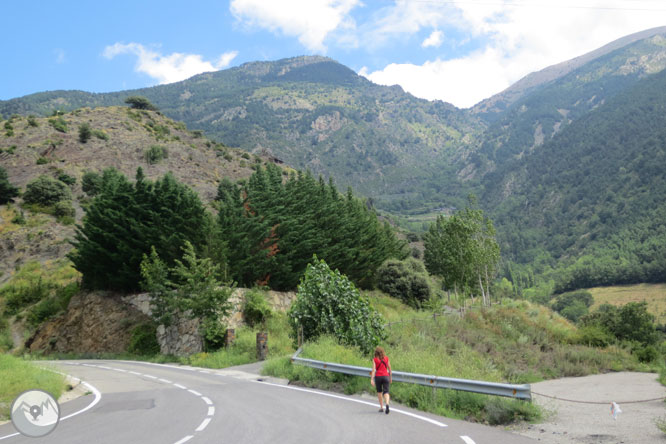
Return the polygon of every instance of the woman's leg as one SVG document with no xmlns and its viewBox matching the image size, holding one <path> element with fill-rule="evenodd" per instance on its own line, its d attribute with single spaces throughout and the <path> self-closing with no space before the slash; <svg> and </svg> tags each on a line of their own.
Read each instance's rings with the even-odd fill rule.
<svg viewBox="0 0 666 444">
<path fill-rule="evenodd" d="M 377 393 L 378 397 L 378 403 L 379 401 L 380 410 L 383 410 L 383 401 L 382 392 L 380 391 Z"/>
</svg>

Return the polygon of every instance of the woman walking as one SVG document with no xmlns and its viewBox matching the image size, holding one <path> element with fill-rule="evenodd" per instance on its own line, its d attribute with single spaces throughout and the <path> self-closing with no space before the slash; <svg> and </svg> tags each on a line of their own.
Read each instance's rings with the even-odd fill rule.
<svg viewBox="0 0 666 444">
<path fill-rule="evenodd" d="M 377 346 L 374 353 L 373 366 L 371 377 L 371 382 L 372 386 L 376 387 L 380 409 L 379 412 L 385 411 L 388 415 L 390 410 L 389 405 L 390 399 L 389 388 L 392 381 L 392 372 L 388 357 L 382 347 Z M 385 409 L 384 411 L 383 404 L 385 404 Z"/>
</svg>

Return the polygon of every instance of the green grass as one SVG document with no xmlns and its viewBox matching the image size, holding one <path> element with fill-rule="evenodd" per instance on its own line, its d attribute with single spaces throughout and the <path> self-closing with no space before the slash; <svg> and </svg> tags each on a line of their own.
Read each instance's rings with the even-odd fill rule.
<svg viewBox="0 0 666 444">
<path fill-rule="evenodd" d="M 65 377 L 59 374 L 41 368 L 34 364 L 6 354 L 0 354 L 0 420 L 5 420 L 9 419 L 11 404 L 16 397 L 22 392 L 31 389 L 40 389 L 46 391 L 51 394 L 54 398 L 58 399 L 65 389 Z"/>
</svg>

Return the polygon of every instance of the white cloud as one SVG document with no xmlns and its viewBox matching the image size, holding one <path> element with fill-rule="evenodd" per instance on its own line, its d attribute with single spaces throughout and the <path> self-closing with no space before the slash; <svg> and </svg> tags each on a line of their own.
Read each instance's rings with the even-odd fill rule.
<svg viewBox="0 0 666 444">
<path fill-rule="evenodd" d="M 138 58 L 135 70 L 144 73 L 155 79 L 161 84 L 171 83 L 186 79 L 200 73 L 214 71 L 227 67 L 237 55 L 237 51 L 233 51 L 222 54 L 216 62 L 204 61 L 201 55 L 193 54 L 174 53 L 167 55 L 163 55 L 140 44 L 136 43 L 123 44 L 116 43 L 105 48 L 103 56 L 110 59 L 123 54 L 133 54 Z"/>
<path fill-rule="evenodd" d="M 339 29 L 352 29 L 356 26 L 348 14 L 354 7 L 360 4 L 360 0 L 232 0 L 229 8 L 237 20 L 248 26 L 263 28 L 275 33 L 281 33 L 287 36 L 297 37 L 300 43 L 310 51 L 326 52 L 324 41 L 330 34 Z"/>
<path fill-rule="evenodd" d="M 443 34 L 440 30 L 436 30 L 431 33 L 429 37 L 424 40 L 421 45 L 423 48 L 432 47 L 440 47 L 443 41 Z"/>
<path fill-rule="evenodd" d="M 367 69 L 362 73 L 372 81 L 383 84 L 399 84 L 407 91 L 419 97 L 444 100 L 461 107 L 468 107 L 502 90 L 529 73 L 583 54 L 623 36 L 666 23 L 666 12 L 662 6 L 648 0 L 637 0 L 630 2 L 619 0 L 547 0 L 530 3 L 520 3 L 515 0 L 504 0 L 494 3 L 462 3 L 411 2 L 399 0 L 367 27 L 385 42 L 402 34 L 413 34 L 426 27 L 448 30 L 447 40 L 453 35 L 476 40 L 480 47 L 464 55 L 448 59 L 444 53 L 439 58 L 419 64 L 390 64 L 382 69 L 371 72 Z M 432 38 L 432 33 L 422 46 Z"/>
</svg>

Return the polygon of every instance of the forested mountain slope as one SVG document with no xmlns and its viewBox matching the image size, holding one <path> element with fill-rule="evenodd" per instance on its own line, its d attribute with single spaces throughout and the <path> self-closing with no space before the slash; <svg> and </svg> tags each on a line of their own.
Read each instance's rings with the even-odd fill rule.
<svg viewBox="0 0 666 444">
<path fill-rule="evenodd" d="M 663 281 L 666 271 L 666 158 L 666 70 L 642 80 L 573 123 L 533 153 L 513 162 L 500 180 L 487 187 L 483 199 L 494 215 L 501 234 L 503 252 L 517 262 L 553 265 L 557 259 L 571 266 L 560 280 L 561 289 L 618 283 Z"/>
</svg>

